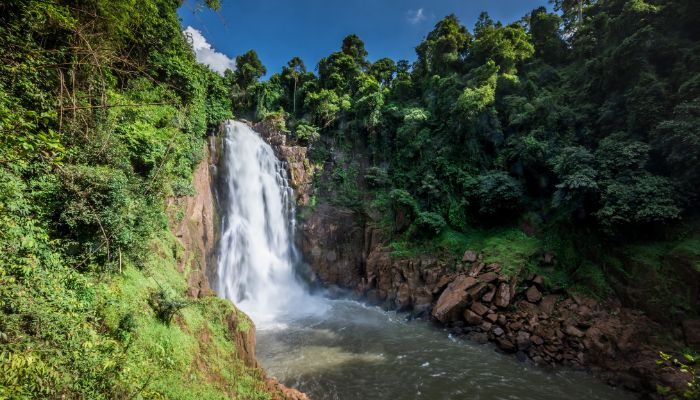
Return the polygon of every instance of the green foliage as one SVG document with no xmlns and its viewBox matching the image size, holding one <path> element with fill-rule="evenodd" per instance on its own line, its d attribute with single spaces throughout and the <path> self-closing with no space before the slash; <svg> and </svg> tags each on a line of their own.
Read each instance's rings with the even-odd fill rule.
<svg viewBox="0 0 700 400">
<path fill-rule="evenodd" d="M 163 325 L 149 306 L 149 293 L 168 293 L 157 298 L 165 322 L 186 290 L 186 278 L 177 272 L 177 243 L 172 235 L 162 238 L 167 222 L 164 206 L 167 197 L 191 193 L 191 172 L 203 155 L 205 130 L 232 116 L 229 90 L 220 76 L 198 64 L 181 30 L 175 3 L 163 0 L 66 2 L 25 0 L 0 4 L 0 153 L 0 398 L 78 398 L 101 399 L 126 398 L 163 399 L 268 398 L 262 376 L 235 358 L 235 339 L 228 337 L 227 315 L 236 311 L 231 304 L 208 307 L 219 300 L 203 300 L 181 311 L 177 323 Z M 193 368 L 197 357 L 204 357 L 210 372 Z M 204 328 L 215 343 L 205 346 L 198 339 Z M 204 4 L 216 8 L 220 2 L 206 0 Z M 163 285 L 156 289 L 154 278 Z"/>
<path fill-rule="evenodd" d="M 671 398 L 679 398 L 691 400 L 695 400 L 700 399 L 700 377 L 698 374 L 697 366 L 700 356 L 689 353 L 684 353 L 681 359 L 673 357 L 669 354 L 660 351 L 657 363 L 659 368 L 678 371 L 689 376 L 689 380 L 686 389 L 682 390 L 678 393 L 674 393 L 670 387 L 660 385 L 656 387 L 658 393 L 667 396 L 671 395 Z"/>
<path fill-rule="evenodd" d="M 163 289 L 159 287 L 159 290 L 152 292 L 149 298 L 149 304 L 153 309 L 158 319 L 167 325 L 171 323 L 173 317 L 182 309 L 188 305 L 187 301 L 177 298 L 169 294 Z"/>
</svg>

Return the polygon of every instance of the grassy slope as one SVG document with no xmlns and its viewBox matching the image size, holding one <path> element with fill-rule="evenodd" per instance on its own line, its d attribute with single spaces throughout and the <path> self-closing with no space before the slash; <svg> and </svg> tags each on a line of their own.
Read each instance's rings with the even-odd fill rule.
<svg viewBox="0 0 700 400">
<path fill-rule="evenodd" d="M 151 243 L 152 254 L 144 266 L 124 265 L 121 273 L 113 275 L 78 274 L 67 268 L 50 271 L 38 271 L 28 282 L 16 281 L 2 290 L 13 290 L 17 300 L 11 306 L 19 309 L 17 315 L 32 316 L 30 320 L 14 318 L 3 321 L 2 334 L 22 343 L 22 351 L 14 351 L 10 346 L 1 348 L 0 398 L 51 398 L 65 395 L 70 398 L 221 399 L 227 398 L 258 399 L 269 398 L 261 371 L 247 367 L 236 357 L 235 332 L 229 332 L 228 318 L 231 313 L 237 313 L 238 329 L 246 331 L 251 323 L 230 302 L 212 297 L 193 300 L 168 325 L 158 319 L 149 303 L 149 296 L 160 288 L 174 298 L 182 296 L 186 289 L 185 276 L 176 271 L 176 258 L 181 251 L 179 244 L 170 232 L 163 231 Z"/>
</svg>

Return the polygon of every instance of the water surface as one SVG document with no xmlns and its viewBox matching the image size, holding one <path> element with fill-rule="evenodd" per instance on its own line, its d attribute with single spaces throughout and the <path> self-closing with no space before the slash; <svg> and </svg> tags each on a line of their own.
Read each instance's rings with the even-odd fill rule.
<svg viewBox="0 0 700 400">
<path fill-rule="evenodd" d="M 493 344 L 482 345 L 452 338 L 447 332 L 425 321 L 406 321 L 403 315 L 385 311 L 350 301 L 328 301 L 330 308 L 325 314 L 297 319 L 292 317 L 287 320 L 280 318 L 279 326 L 257 331 L 257 358 L 266 370 L 285 384 L 307 393 L 312 400 L 333 399 L 529 399 L 536 400 L 589 399 L 612 399 L 621 400 L 634 398 L 630 393 L 609 386 L 585 373 L 569 370 L 550 370 L 518 362 L 514 357 L 497 353 Z"/>
</svg>

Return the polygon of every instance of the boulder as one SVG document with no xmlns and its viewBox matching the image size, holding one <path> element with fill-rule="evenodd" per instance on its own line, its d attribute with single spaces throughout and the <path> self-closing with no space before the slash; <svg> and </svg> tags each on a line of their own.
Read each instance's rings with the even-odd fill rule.
<svg viewBox="0 0 700 400">
<path fill-rule="evenodd" d="M 497 319 L 497 314 L 493 313 L 488 313 L 485 317 L 486 320 L 492 323 L 496 323 Z"/>
<path fill-rule="evenodd" d="M 525 350 L 529 349 L 531 345 L 530 334 L 524 331 L 519 331 L 516 337 L 516 344 L 519 350 L 525 351 Z"/>
<path fill-rule="evenodd" d="M 449 284 L 438 300 L 432 312 L 433 317 L 444 323 L 456 319 L 460 311 L 466 306 L 468 294 L 465 291 L 473 286 L 478 282 L 475 278 L 461 275 Z"/>
<path fill-rule="evenodd" d="M 492 287 L 492 288 L 485 293 L 482 297 L 482 301 L 488 303 L 492 302 L 496 292 L 496 289 Z"/>
<path fill-rule="evenodd" d="M 505 283 L 501 283 L 498 287 L 495 298 L 493 302 L 496 306 L 501 307 L 506 307 L 509 305 L 511 298 L 511 293 L 510 286 Z"/>
<path fill-rule="evenodd" d="M 478 263 L 473 263 L 468 273 L 468 275 L 472 277 L 476 277 L 481 271 L 484 265 L 484 264 L 480 262 Z"/>
<path fill-rule="evenodd" d="M 488 272 L 484 274 L 483 274 L 478 277 L 480 282 L 489 283 L 495 281 L 498 277 L 498 275 L 494 272 Z"/>
<path fill-rule="evenodd" d="M 500 327 L 497 327 L 493 329 L 493 334 L 498 337 L 503 335 L 504 334 L 504 330 Z"/>
<path fill-rule="evenodd" d="M 466 250 L 462 258 L 462 261 L 465 262 L 475 262 L 477 259 L 477 253 L 471 250 Z"/>
<path fill-rule="evenodd" d="M 499 338 L 495 340 L 500 349 L 506 352 L 515 352 L 516 348 L 512 341 L 508 340 L 508 339 L 503 337 L 499 337 Z"/>
<path fill-rule="evenodd" d="M 488 312 L 489 311 L 488 307 L 487 307 L 482 304 L 478 302 L 474 302 L 471 306 L 470 309 L 475 313 L 480 316 L 482 316 Z"/>
<path fill-rule="evenodd" d="M 526 294 L 526 297 L 528 301 L 532 303 L 536 303 L 538 302 L 542 299 L 542 295 L 536 286 L 532 286 L 527 290 Z"/>
<path fill-rule="evenodd" d="M 465 310 L 464 313 L 464 317 L 467 323 L 472 326 L 481 324 L 482 322 L 482 318 L 477 314 L 470 310 Z"/>
<path fill-rule="evenodd" d="M 480 332 L 471 332 L 465 336 L 467 339 L 475 342 L 480 344 L 484 344 L 488 343 L 488 336 L 486 333 Z"/>
</svg>

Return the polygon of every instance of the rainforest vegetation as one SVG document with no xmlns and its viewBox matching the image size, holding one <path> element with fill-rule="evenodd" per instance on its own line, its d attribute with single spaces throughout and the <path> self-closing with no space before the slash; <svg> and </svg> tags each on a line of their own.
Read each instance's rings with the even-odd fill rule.
<svg viewBox="0 0 700 400">
<path fill-rule="evenodd" d="M 168 0 L 124 1 L 119 0 L 59 1 L 12 0 L 0 4 L 0 399 L 53 398 L 114 399 L 147 398 L 268 398 L 259 370 L 249 369 L 235 357 L 237 350 L 226 332 L 227 317 L 236 311 L 230 303 L 216 298 L 185 299 L 186 281 L 175 268 L 183 252 L 167 224 L 182 217 L 180 210 L 165 208 L 165 198 L 192 194 L 192 170 L 202 157 L 207 129 L 232 115 L 222 78 L 196 62 L 175 12 L 180 2 Z M 204 334 L 210 339 L 204 348 L 197 336 Z M 195 358 L 208 367 L 204 370 L 196 368 Z M 170 322 L 178 310 L 178 323 Z M 210 0 L 204 6 L 218 6 Z"/>
<path fill-rule="evenodd" d="M 612 279 L 644 280 L 613 254 L 622 253 L 649 263 L 641 269 L 654 270 L 666 296 L 666 305 L 684 315 L 698 301 L 670 282 L 674 274 L 658 263 L 661 256 L 672 250 L 698 260 L 697 216 L 700 146 L 700 31 L 696 22 L 700 14 L 700 3 L 690 0 L 656 1 L 652 0 L 556 1 L 549 11 L 542 6 L 510 25 L 494 21 L 484 12 L 469 30 L 453 14 L 443 18 L 416 48 L 416 62 L 383 58 L 370 63 L 363 41 L 355 35 L 346 36 L 339 50 L 322 59 L 313 72 L 297 57 L 266 80 L 260 80 L 266 71 L 253 50 L 237 58 L 238 70 L 225 75 L 236 115 L 274 121 L 300 142 L 310 146 L 313 162 L 332 167 L 318 197 L 372 214 L 392 216 L 383 222 L 393 230 L 397 252 L 443 247 L 464 250 L 463 242 L 492 242 L 502 253 L 525 254 L 513 260 L 523 264 L 538 251 L 554 251 L 559 259 L 558 269 L 547 274 L 553 283 L 580 286 L 587 291 L 610 293 Z M 522 231 L 538 239 L 534 244 Z"/>
</svg>

